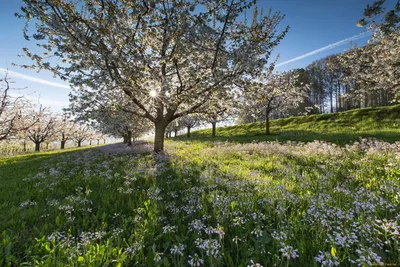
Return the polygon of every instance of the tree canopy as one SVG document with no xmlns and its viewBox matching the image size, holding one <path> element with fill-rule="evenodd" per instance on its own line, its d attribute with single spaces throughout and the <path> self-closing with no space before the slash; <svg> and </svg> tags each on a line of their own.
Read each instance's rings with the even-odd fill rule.
<svg viewBox="0 0 400 267">
<path fill-rule="evenodd" d="M 36 62 L 31 67 L 49 70 L 61 78 L 70 82 L 73 88 L 80 91 L 81 98 L 85 93 L 107 90 L 116 92 L 120 103 L 134 107 L 129 112 L 147 119 L 155 124 L 155 151 L 163 151 L 164 132 L 167 125 L 175 119 L 190 113 L 194 113 L 218 92 L 230 90 L 233 81 L 245 75 L 261 72 L 267 66 L 272 51 L 286 34 L 288 27 L 279 32 L 277 28 L 283 17 L 280 13 L 258 11 L 255 0 L 202 0 L 186 1 L 180 0 L 144 1 L 60 0 L 23 0 L 22 13 L 16 15 L 27 20 L 24 32 L 26 40 L 35 40 L 42 52 L 35 53 L 25 47 L 25 54 Z M 252 19 L 247 19 L 246 13 L 253 13 Z"/>
</svg>

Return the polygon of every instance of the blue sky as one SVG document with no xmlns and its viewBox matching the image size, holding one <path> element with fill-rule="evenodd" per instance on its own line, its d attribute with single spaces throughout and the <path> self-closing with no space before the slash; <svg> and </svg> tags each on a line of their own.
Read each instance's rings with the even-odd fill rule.
<svg viewBox="0 0 400 267">
<path fill-rule="evenodd" d="M 279 11 L 286 16 L 280 27 L 290 26 L 289 32 L 273 54 L 274 58 L 279 52 L 278 70 L 282 71 L 306 66 L 313 61 L 333 53 L 339 53 L 350 47 L 350 40 L 355 40 L 354 42 L 361 45 L 366 43 L 370 36 L 369 34 L 359 35 L 365 30 L 356 26 L 356 22 L 361 18 L 365 5 L 373 2 L 370 0 L 259 0 L 259 6 L 265 9 L 265 14 L 270 7 L 275 11 Z M 23 37 L 22 32 L 24 21 L 15 17 L 14 13 L 19 11 L 21 0 L 0 0 L 0 76 L 7 68 L 12 72 L 8 75 L 15 82 L 14 87 L 28 87 L 24 92 L 29 94 L 31 98 L 39 99 L 42 104 L 52 106 L 55 110 L 68 105 L 68 84 L 54 77 L 51 73 L 43 71 L 39 73 L 33 70 L 28 70 L 13 66 L 12 63 L 25 64 L 33 64 L 29 59 L 18 57 L 24 47 L 32 48 L 35 43 L 26 41 Z M 289 63 L 285 62 L 302 56 L 306 57 Z M 388 4 L 393 5 L 396 0 L 387 0 Z M 327 47 L 322 51 L 318 52 L 322 47 Z M 305 56 L 312 51 L 311 56 Z"/>
</svg>

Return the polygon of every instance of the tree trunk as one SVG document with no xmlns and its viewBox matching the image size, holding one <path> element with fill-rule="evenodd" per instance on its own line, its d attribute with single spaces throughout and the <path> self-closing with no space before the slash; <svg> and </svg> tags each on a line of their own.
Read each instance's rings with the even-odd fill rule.
<svg viewBox="0 0 400 267">
<path fill-rule="evenodd" d="M 178 129 L 176 129 L 174 130 L 175 134 L 174 132 L 174 137 L 177 137 L 178 133 Z"/>
<path fill-rule="evenodd" d="M 81 140 L 78 140 L 78 147 L 81 147 Z"/>
<path fill-rule="evenodd" d="M 216 122 L 212 122 L 211 125 L 212 123 L 212 137 L 216 137 Z"/>
<path fill-rule="evenodd" d="M 342 111 L 341 90 L 341 85 L 339 79 L 337 82 L 338 91 L 337 89 L 337 97 L 339 105 L 337 112 L 338 110 L 339 112 Z"/>
<path fill-rule="evenodd" d="M 90 140 L 89 145 L 92 145 L 92 140 Z"/>
<path fill-rule="evenodd" d="M 35 142 L 35 152 L 39 152 L 40 150 L 40 142 Z"/>
<path fill-rule="evenodd" d="M 123 135 L 123 143 L 126 144 L 128 143 L 128 139 L 127 135 Z"/>
<path fill-rule="evenodd" d="M 190 138 L 190 131 L 191 127 L 189 126 L 187 126 L 187 138 Z"/>
<path fill-rule="evenodd" d="M 97 140 L 97 145 L 99 145 L 100 141 L 100 139 Z"/>
<path fill-rule="evenodd" d="M 154 152 L 160 152 L 164 150 L 164 139 L 165 129 L 166 127 L 162 121 L 156 121 L 155 124 L 155 131 L 154 148 Z"/>
<path fill-rule="evenodd" d="M 127 145 L 130 146 L 132 145 L 132 131 L 128 130 L 127 139 Z"/>
<path fill-rule="evenodd" d="M 61 141 L 61 148 L 59 149 L 64 149 L 65 147 L 65 145 L 66 141 Z"/>
<path fill-rule="evenodd" d="M 266 133 L 265 131 L 266 135 L 270 135 L 270 121 L 269 114 L 270 116 L 269 112 L 270 113 L 267 109 L 266 114 L 266 126 L 265 124 L 266 128 L 265 127 Z"/>
<path fill-rule="evenodd" d="M 102 143 L 106 144 L 106 139 L 102 140 L 105 142 Z"/>
<path fill-rule="evenodd" d="M 23 151 L 26 152 L 26 141 L 24 141 L 23 146 Z"/>
<path fill-rule="evenodd" d="M 333 88 L 331 87 L 329 92 L 330 102 L 330 113 L 333 113 Z"/>
</svg>

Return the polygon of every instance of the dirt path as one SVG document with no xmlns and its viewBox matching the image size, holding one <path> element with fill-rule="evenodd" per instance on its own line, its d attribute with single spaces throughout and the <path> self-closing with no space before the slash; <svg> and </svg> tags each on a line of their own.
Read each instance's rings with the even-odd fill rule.
<svg viewBox="0 0 400 267">
<path fill-rule="evenodd" d="M 115 154 L 138 154 L 147 153 L 151 152 L 153 148 L 153 144 L 148 142 L 142 141 L 134 141 L 136 142 L 132 142 L 132 146 L 127 146 L 127 144 L 119 143 L 115 144 L 111 144 L 95 148 L 97 150 L 99 150 L 106 153 Z"/>
</svg>

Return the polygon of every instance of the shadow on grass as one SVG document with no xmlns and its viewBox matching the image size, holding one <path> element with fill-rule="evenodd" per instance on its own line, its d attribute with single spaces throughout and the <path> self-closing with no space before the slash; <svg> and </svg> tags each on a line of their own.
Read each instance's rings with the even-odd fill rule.
<svg viewBox="0 0 400 267">
<path fill-rule="evenodd" d="M 289 141 L 304 142 L 311 142 L 317 140 L 334 143 L 339 145 L 343 145 L 358 141 L 362 138 L 373 138 L 391 143 L 393 143 L 400 140 L 400 131 L 394 131 L 376 132 L 366 132 L 344 133 L 319 133 L 311 131 L 288 131 L 277 133 L 273 133 L 270 135 L 253 134 L 245 135 L 219 136 L 215 137 L 193 134 L 191 138 L 187 138 L 183 136 L 178 136 L 177 138 L 173 138 L 174 141 L 196 141 L 203 142 L 224 141 L 239 143 L 261 142 L 266 141 L 274 141 L 285 142 Z"/>
</svg>

